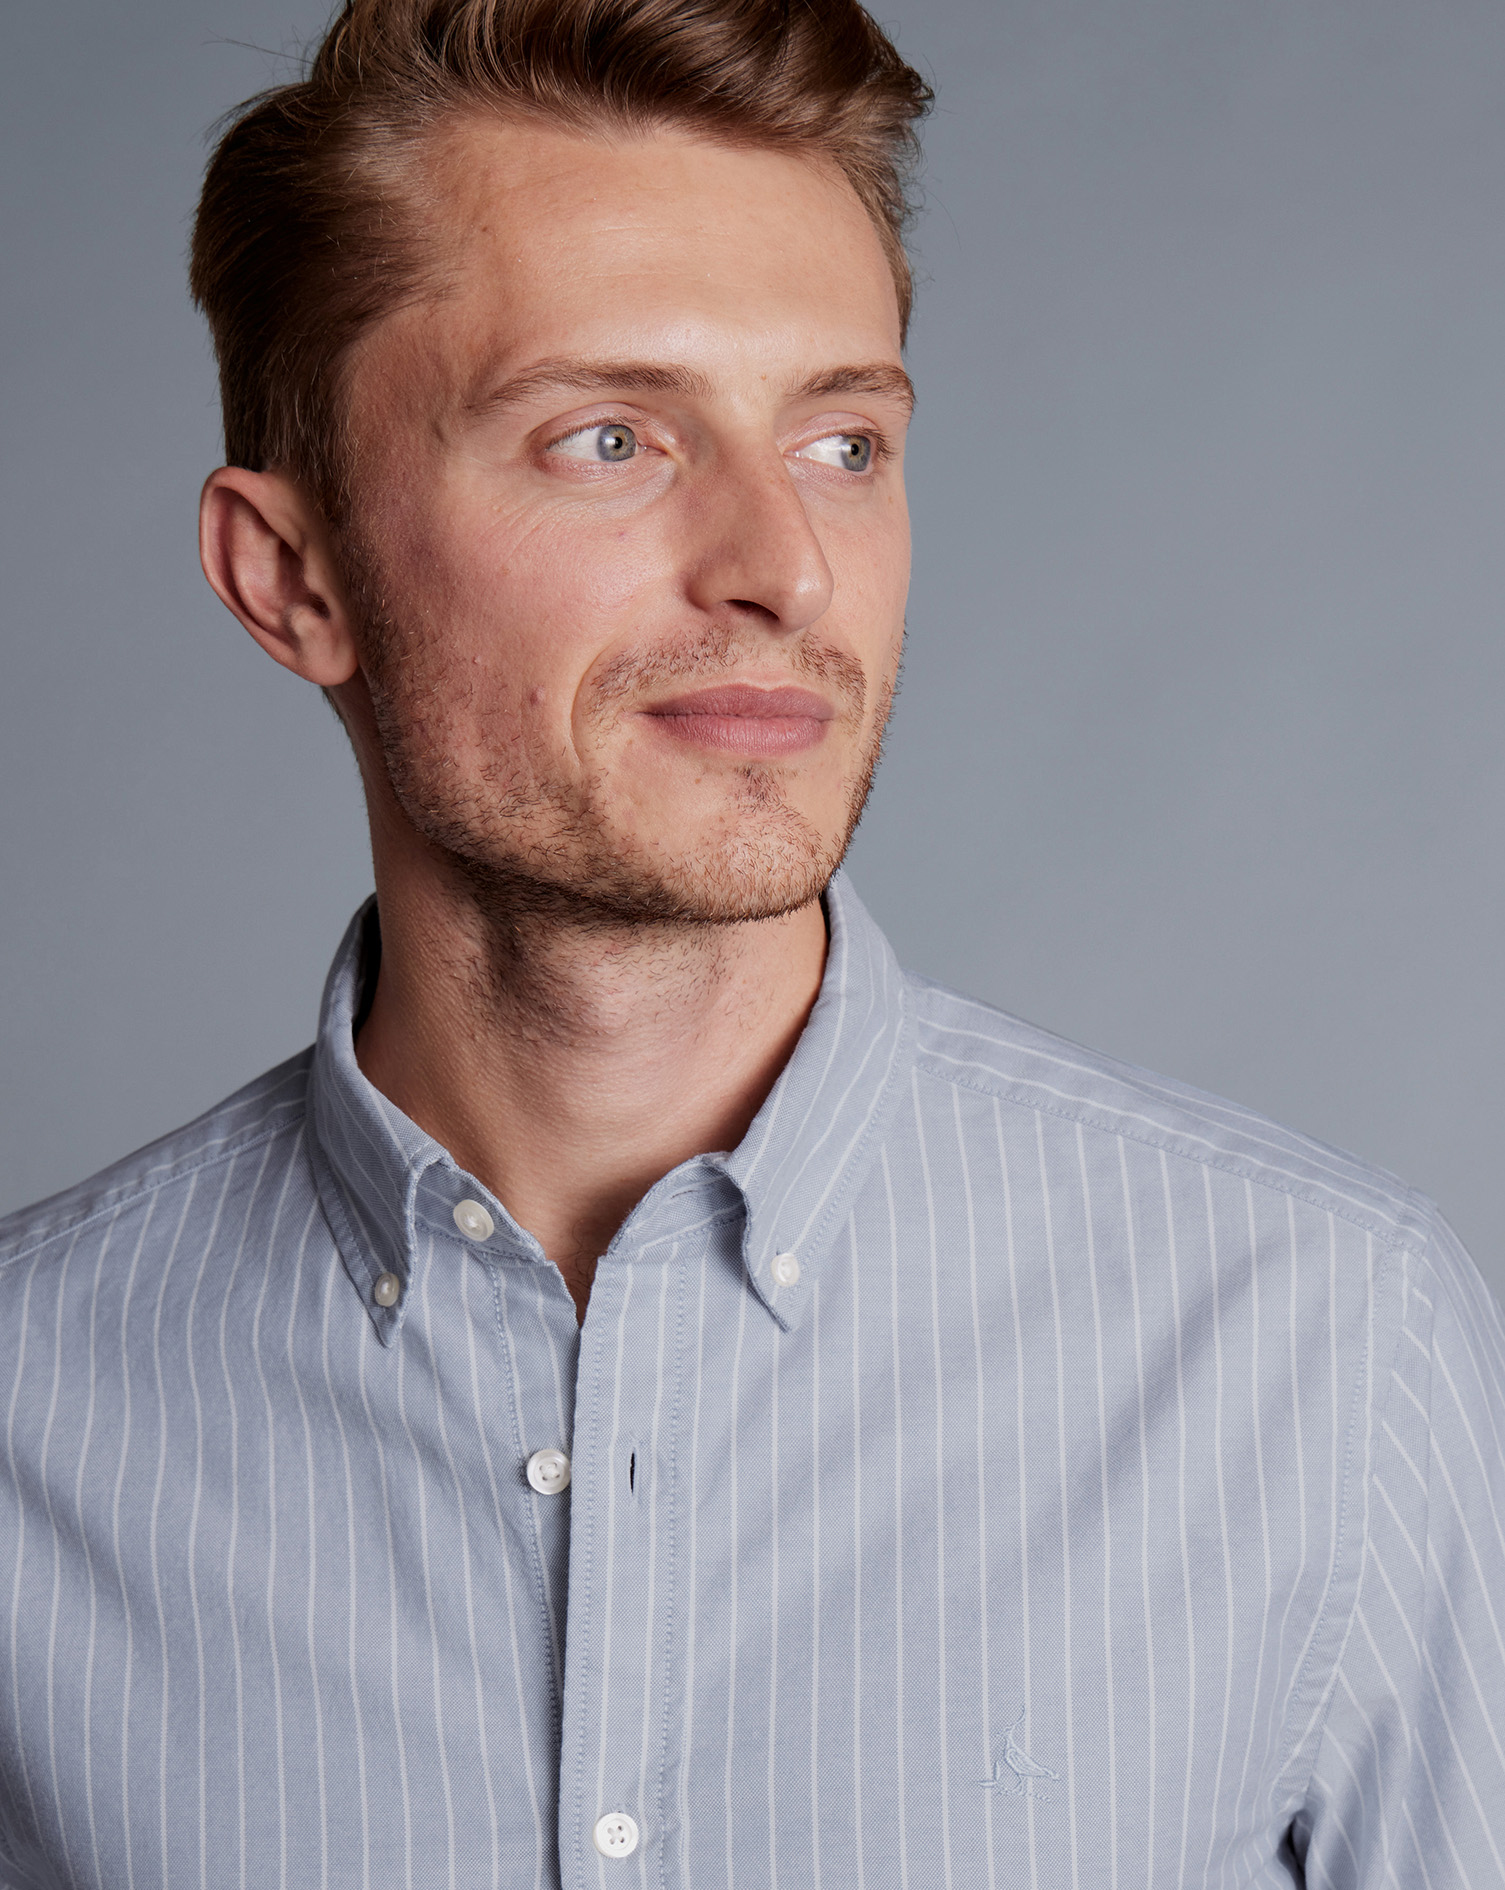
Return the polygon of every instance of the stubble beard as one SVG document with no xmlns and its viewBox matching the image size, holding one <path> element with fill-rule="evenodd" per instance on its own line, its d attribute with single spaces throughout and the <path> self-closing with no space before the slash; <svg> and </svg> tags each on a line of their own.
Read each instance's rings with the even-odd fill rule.
<svg viewBox="0 0 1505 1890">
<path fill-rule="evenodd" d="M 865 740 L 847 783 L 840 829 L 824 834 L 792 804 L 776 766 L 750 761 L 737 770 L 735 797 L 721 837 L 698 848 L 632 847 L 604 815 L 601 777 L 572 782 L 539 780 L 507 752 L 491 757 L 477 781 L 462 779 L 450 761 L 446 724 L 474 682 L 431 661 L 439 633 L 401 621 L 386 601 L 375 562 L 347 542 L 344 561 L 349 596 L 362 626 L 361 644 L 385 773 L 398 806 L 416 831 L 444 857 L 499 945 L 505 937 L 516 946 L 540 923 L 592 932 L 685 932 L 775 919 L 800 910 L 819 898 L 847 851 L 871 791 L 894 692 L 894 679 L 884 677 Z M 747 648 L 747 633 L 716 625 L 673 643 L 623 653 L 594 682 L 589 715 L 603 723 L 632 701 L 676 685 L 702 686 L 732 672 Z M 856 657 L 806 632 L 790 652 L 791 673 L 837 697 L 840 721 L 862 729 L 868 684 Z"/>
</svg>

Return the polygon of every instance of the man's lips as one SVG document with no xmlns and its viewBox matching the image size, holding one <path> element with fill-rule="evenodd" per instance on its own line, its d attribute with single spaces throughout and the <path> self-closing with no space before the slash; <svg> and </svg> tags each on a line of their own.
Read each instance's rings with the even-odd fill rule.
<svg viewBox="0 0 1505 1890">
<path fill-rule="evenodd" d="M 819 741 L 836 710 L 817 692 L 796 687 L 760 688 L 752 685 L 730 684 L 692 692 L 658 702 L 640 711 L 668 736 L 693 745 L 748 755 L 771 756 L 800 752 Z"/>
</svg>

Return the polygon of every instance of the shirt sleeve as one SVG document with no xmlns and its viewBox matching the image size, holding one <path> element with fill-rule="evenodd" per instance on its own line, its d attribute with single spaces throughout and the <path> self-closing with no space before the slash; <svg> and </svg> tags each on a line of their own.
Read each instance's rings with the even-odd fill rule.
<svg viewBox="0 0 1505 1890">
<path fill-rule="evenodd" d="M 1377 1385 L 1363 1484 L 1365 1550 L 1356 1603 L 1337 1673 L 1304 1810 L 1295 1827 L 1308 1885 L 1476 1890 L 1505 1885 L 1505 1327 L 1489 1290 L 1451 1230 L 1437 1215 L 1425 1254 L 1401 1258 L 1402 1323 L 1387 1382 Z"/>
</svg>

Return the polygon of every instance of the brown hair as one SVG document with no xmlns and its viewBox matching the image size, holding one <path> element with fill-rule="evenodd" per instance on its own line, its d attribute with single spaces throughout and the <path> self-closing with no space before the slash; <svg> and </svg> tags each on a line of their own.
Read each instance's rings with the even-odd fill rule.
<svg viewBox="0 0 1505 1890">
<path fill-rule="evenodd" d="M 189 284 L 211 328 L 219 364 L 227 459 L 250 469 L 282 468 L 306 480 L 335 518 L 344 512 L 346 468 L 340 426 L 339 373 L 352 342 L 375 318 L 421 293 L 433 267 L 419 240 L 416 154 L 425 135 L 456 114 L 481 110 L 535 113 L 574 129 L 634 131 L 668 123 L 732 145 L 771 146 L 822 157 L 838 166 L 875 222 L 896 280 L 902 322 L 907 325 L 913 290 L 901 236 L 908 217 L 905 183 L 916 152 L 914 125 L 930 104 L 931 91 L 856 0 L 346 0 L 302 80 L 254 98 L 235 116 L 210 161 L 193 231 Z"/>
</svg>

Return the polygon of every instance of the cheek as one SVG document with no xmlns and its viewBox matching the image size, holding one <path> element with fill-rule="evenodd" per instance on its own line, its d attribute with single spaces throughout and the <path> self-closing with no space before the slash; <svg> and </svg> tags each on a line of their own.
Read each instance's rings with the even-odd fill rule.
<svg viewBox="0 0 1505 1890">
<path fill-rule="evenodd" d="M 638 609 L 663 581 L 663 552 L 639 523 L 578 516 L 561 507 L 538 512 L 511 511 L 495 504 L 451 508 L 424 533 L 412 553 L 426 597 L 442 603 L 455 643 L 490 666 L 498 658 L 533 677 L 558 679 L 570 673 L 583 674 L 604 645 L 631 625 Z"/>
<path fill-rule="evenodd" d="M 401 631 L 395 691 L 404 701 L 403 718 L 427 752 L 441 741 L 448 751 L 447 768 L 490 775 L 506 756 L 508 771 L 527 777 L 555 776 L 576 763 L 574 716 L 583 681 L 616 644 L 633 641 L 662 616 L 663 550 L 639 522 L 581 518 L 560 508 L 542 516 L 508 512 L 494 503 L 466 504 L 463 497 L 383 521 L 383 559 L 392 614 Z"/>
<path fill-rule="evenodd" d="M 861 653 L 866 667 L 882 672 L 892 665 L 901 642 L 910 571 L 910 543 L 907 517 L 901 497 L 892 503 L 882 502 L 846 524 L 827 541 L 827 554 L 836 582 L 834 603 L 843 633 Z"/>
</svg>

